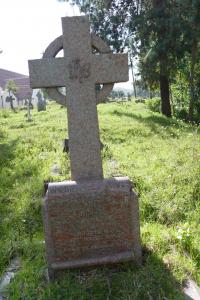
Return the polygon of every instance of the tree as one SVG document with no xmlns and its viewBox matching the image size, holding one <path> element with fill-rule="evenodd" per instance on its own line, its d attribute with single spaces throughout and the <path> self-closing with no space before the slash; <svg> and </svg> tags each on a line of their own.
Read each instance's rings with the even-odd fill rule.
<svg viewBox="0 0 200 300">
<path fill-rule="evenodd" d="M 157 67 L 159 64 L 159 77 L 154 70 L 155 76 L 150 78 L 160 79 L 160 86 L 162 109 L 163 114 L 167 116 L 171 116 L 171 110 L 169 98 L 169 85 L 167 65 L 167 58 L 166 51 L 161 51 L 163 39 L 165 40 L 166 29 L 166 25 L 163 21 L 167 16 L 166 10 L 164 5 L 165 1 L 161 0 L 147 0 L 143 1 L 139 0 L 132 1 L 128 0 L 114 1 L 107 1 L 103 0 L 99 1 L 94 0 L 90 0 L 83 1 L 79 0 L 73 1 L 67 1 L 76 4 L 80 7 L 81 11 L 90 15 L 92 29 L 107 41 L 115 52 L 121 52 L 127 49 L 129 50 L 130 58 L 134 55 L 145 56 L 152 47 L 156 55 L 157 62 L 153 64 Z M 151 90 L 152 83 L 149 84 Z M 129 62 L 133 62 L 131 58 Z"/>
<path fill-rule="evenodd" d="M 200 120 L 200 115 L 199 111 L 200 101 L 199 78 L 200 68 L 199 62 L 200 62 L 200 0 L 185 0 L 183 1 L 176 1 L 178 8 L 178 15 L 179 23 L 181 27 L 181 52 L 182 54 L 177 62 L 177 68 L 176 66 L 177 73 L 173 75 L 176 77 L 178 73 L 179 90 L 182 95 L 182 106 L 185 112 L 185 118 L 190 121 Z M 188 92 L 184 92 L 183 98 L 183 91 L 185 91 L 186 87 Z M 187 111 L 187 117 L 186 114 L 186 109 Z"/>
<path fill-rule="evenodd" d="M 79 6 L 81 11 L 89 16 L 91 22 L 92 30 L 106 41 L 114 52 L 121 52 L 125 50 L 129 51 L 130 63 L 133 56 L 138 57 L 138 69 L 140 77 L 145 81 L 148 86 L 150 96 L 153 90 L 159 86 L 160 90 L 162 113 L 169 117 L 172 115 L 170 97 L 173 98 L 171 84 L 178 84 L 179 89 L 181 85 L 174 80 L 178 78 L 176 74 L 188 74 L 186 78 L 189 89 L 189 105 L 188 110 L 189 120 L 193 120 L 193 115 L 197 112 L 200 96 L 198 86 L 199 79 L 198 75 L 200 54 L 200 0 L 97 0 L 63 0 Z M 181 62 L 189 59 L 189 65 Z"/>
<path fill-rule="evenodd" d="M 166 22 L 167 24 L 168 15 L 166 11 L 166 1 L 162 0 L 153 0 L 153 7 L 156 15 L 155 20 L 157 27 L 157 39 L 159 47 L 158 55 L 159 63 L 159 79 L 160 83 L 161 105 L 161 111 L 165 116 L 170 117 L 171 117 L 171 110 L 169 94 L 169 72 L 167 68 L 168 64 L 168 57 L 166 49 L 164 50 L 162 46 L 163 40 L 166 44 L 167 26 Z"/>
<path fill-rule="evenodd" d="M 9 95 L 9 100 L 11 109 L 14 110 L 13 103 L 13 99 L 14 101 L 13 95 L 15 95 L 18 89 L 14 81 L 12 80 L 8 80 L 6 84 L 6 88 L 4 88 L 8 91 Z"/>
<path fill-rule="evenodd" d="M 198 102 L 198 96 L 197 90 L 195 86 L 195 75 L 197 71 L 197 65 L 199 58 L 200 35 L 200 3 L 198 0 L 194 0 L 190 1 L 186 0 L 182 4 L 184 13 L 184 24 L 186 29 L 185 31 L 185 35 L 186 45 L 188 46 L 188 50 L 190 57 L 190 69 L 189 74 L 190 72 L 189 79 L 190 92 L 189 111 L 188 116 L 190 121 L 193 121 L 195 103 Z"/>
</svg>

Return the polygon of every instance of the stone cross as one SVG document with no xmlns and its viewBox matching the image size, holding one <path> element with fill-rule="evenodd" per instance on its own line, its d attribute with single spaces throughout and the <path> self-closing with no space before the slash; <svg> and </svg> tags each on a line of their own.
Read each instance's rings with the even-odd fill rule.
<svg viewBox="0 0 200 300">
<path fill-rule="evenodd" d="M 68 118 L 69 146 L 71 169 L 71 177 L 73 181 L 95 180 L 99 180 L 103 179 L 103 173 L 100 149 L 100 145 L 98 119 L 96 104 L 95 84 L 106 84 L 125 81 L 128 81 L 128 58 L 126 54 L 101 54 L 97 55 L 92 53 L 91 37 L 88 17 L 82 16 L 80 17 L 66 17 L 62 18 L 63 35 L 62 38 L 64 53 L 64 58 L 45 58 L 38 60 L 33 60 L 29 61 L 30 82 L 32 88 L 43 88 L 66 87 L 66 96 L 68 100 Z"/>
<path fill-rule="evenodd" d="M 90 33 L 88 17 L 82 16 L 80 17 L 66 17 L 62 19 L 63 35 L 54 40 L 47 48 L 41 60 L 29 61 L 30 80 L 32 88 L 45 88 L 58 103 L 66 104 L 68 113 L 69 148 L 71 165 L 72 180 L 61 182 L 50 182 L 43 203 L 43 217 L 45 232 L 45 241 L 49 275 L 52 280 L 60 272 L 65 269 L 123 262 L 132 260 L 141 263 L 141 254 L 138 201 L 137 196 L 133 190 L 131 181 L 126 177 L 119 178 L 103 179 L 102 163 L 101 159 L 97 106 L 101 99 L 96 93 L 95 84 L 102 84 L 101 97 L 111 89 L 114 82 L 128 81 L 128 55 L 120 54 L 114 55 L 101 39 Z M 66 87 L 66 100 L 63 100 L 63 95 L 59 96 L 57 87 Z M 57 53 L 64 48 L 64 58 L 56 58 Z M 93 53 L 92 48 L 96 49 L 99 53 Z"/>
</svg>

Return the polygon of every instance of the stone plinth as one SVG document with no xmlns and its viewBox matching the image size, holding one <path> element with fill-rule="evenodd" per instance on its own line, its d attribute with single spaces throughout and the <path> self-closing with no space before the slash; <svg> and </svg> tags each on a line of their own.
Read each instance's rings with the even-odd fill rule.
<svg viewBox="0 0 200 300">
<path fill-rule="evenodd" d="M 95 181 L 88 181 L 80 183 L 73 181 L 68 181 L 49 184 L 48 191 L 43 206 L 47 256 L 49 272 L 50 276 L 59 270 L 116 263 L 134 260 L 140 264 L 141 254 L 139 231 L 139 219 L 138 200 L 136 195 L 128 178 L 114 178 Z"/>
</svg>

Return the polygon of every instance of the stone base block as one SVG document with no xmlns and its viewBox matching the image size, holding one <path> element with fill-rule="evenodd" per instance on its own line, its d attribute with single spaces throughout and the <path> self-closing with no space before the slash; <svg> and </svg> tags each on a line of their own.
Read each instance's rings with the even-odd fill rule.
<svg viewBox="0 0 200 300">
<path fill-rule="evenodd" d="M 140 264 L 141 260 L 141 255 L 138 202 L 137 196 L 133 190 L 129 178 L 114 178 L 97 181 L 90 181 L 82 182 L 68 181 L 49 184 L 48 189 L 43 205 L 43 214 L 45 229 L 46 248 L 49 274 L 52 276 L 57 271 L 72 268 L 76 268 L 117 263 L 133 260 Z"/>
</svg>

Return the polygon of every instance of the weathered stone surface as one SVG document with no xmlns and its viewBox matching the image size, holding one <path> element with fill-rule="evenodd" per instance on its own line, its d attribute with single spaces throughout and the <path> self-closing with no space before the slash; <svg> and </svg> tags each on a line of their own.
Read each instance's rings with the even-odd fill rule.
<svg viewBox="0 0 200 300">
<path fill-rule="evenodd" d="M 200 298 L 200 289 L 194 281 L 190 279 L 186 283 L 186 285 L 183 290 L 185 297 L 186 300 L 199 300 Z"/>
<path fill-rule="evenodd" d="M 139 227 L 138 202 L 136 194 L 133 192 L 131 182 L 126 178 L 115 178 L 81 183 L 70 181 L 56 183 L 50 183 L 44 204 L 45 232 L 47 247 L 47 253 L 50 270 L 56 270 L 70 268 L 84 267 L 93 265 L 106 264 L 131 260 L 135 260 L 139 262 L 141 258 L 141 251 L 139 237 Z"/>
<path fill-rule="evenodd" d="M 11 260 L 9 265 L 5 272 L 0 279 L 0 300 L 3 300 L 8 299 L 8 287 L 11 281 L 15 276 L 21 265 L 19 258 L 16 257 Z"/>
<path fill-rule="evenodd" d="M 55 59 L 49 59 L 35 60 L 29 61 L 29 72 L 31 75 L 30 80 L 30 84 L 32 88 L 54 87 L 59 87 L 66 86 L 67 81 L 69 80 L 69 75 L 67 71 L 66 73 L 67 66 L 63 58 L 57 58 Z"/>
<path fill-rule="evenodd" d="M 42 91 L 38 91 L 37 95 L 36 95 L 38 99 L 37 108 L 38 108 L 38 112 L 42 111 L 46 111 L 46 101 L 42 93 L 40 92 Z"/>
<path fill-rule="evenodd" d="M 73 180 L 99 179 L 103 179 L 103 172 L 100 151 L 99 131 L 96 104 L 96 100 L 95 83 L 110 83 L 124 81 L 128 81 L 128 60 L 127 55 L 116 55 L 108 54 L 96 55 L 92 54 L 91 38 L 88 17 L 74 17 L 72 18 L 62 18 L 64 58 L 47 58 L 40 60 L 29 61 L 30 83 L 33 88 L 46 87 L 54 87 L 65 86 L 67 99 L 71 99 L 68 103 L 68 118 L 69 141 L 71 169 L 71 176 Z M 57 41 L 60 45 L 60 37 Z"/>
<path fill-rule="evenodd" d="M 57 38 L 48 46 L 43 55 L 43 58 L 55 58 L 59 51 L 63 49 L 63 36 L 60 36 Z M 91 47 L 96 50 L 98 54 L 104 54 L 111 53 L 111 50 L 107 44 L 99 37 L 92 33 L 91 34 Z M 112 90 L 114 85 L 114 83 L 103 83 L 103 86 L 101 90 L 96 92 L 96 104 L 106 102 L 108 96 Z M 67 106 L 68 104 L 68 99 L 63 94 L 59 92 L 57 88 L 46 88 L 46 90 L 49 95 L 50 99 L 56 99 L 57 102 L 62 105 Z"/>
<path fill-rule="evenodd" d="M 94 79 L 95 83 L 99 84 L 104 83 L 111 83 L 116 82 L 128 81 L 128 56 L 125 54 L 105 54 L 101 55 L 94 55 L 92 59 L 93 59 L 93 65 L 92 63 L 93 69 Z"/>
<path fill-rule="evenodd" d="M 47 255 L 50 274 L 54 271 L 63 269 L 126 261 L 133 259 L 140 263 L 141 253 L 139 234 L 139 212 L 137 198 L 132 189 L 131 182 L 126 178 L 103 179 L 103 174 L 100 150 L 99 128 L 96 104 L 97 105 L 95 84 L 105 83 L 108 89 L 116 82 L 128 80 L 128 60 L 127 55 L 112 55 L 106 48 L 104 42 L 100 43 L 96 37 L 91 41 L 88 16 L 62 18 L 63 36 L 56 39 L 46 50 L 43 59 L 29 62 L 31 86 L 35 88 L 43 87 L 51 89 L 56 94 L 54 87 L 66 86 L 66 101 L 59 97 L 58 103 L 66 103 L 68 110 L 69 149 L 70 155 L 72 181 L 68 181 L 61 183 L 53 183 L 49 184 L 46 198 L 43 206 Z M 92 51 L 92 45 L 101 49 L 103 54 L 95 55 Z M 64 51 L 64 58 L 50 57 L 56 55 L 62 47 Z"/>
<path fill-rule="evenodd" d="M 64 52 L 64 58 L 47 58 L 40 60 L 29 61 L 30 79 L 31 86 L 34 88 L 45 87 L 54 87 L 65 86 L 67 99 L 70 99 L 68 106 L 68 125 L 70 144 L 69 142 L 71 169 L 71 176 L 73 180 L 98 179 L 103 178 L 103 174 L 100 151 L 98 120 L 95 100 L 96 96 L 95 87 L 95 83 L 110 83 L 128 80 L 128 72 L 127 55 L 114 55 L 110 54 L 96 55 L 92 54 L 91 38 L 88 17 L 75 17 L 71 18 L 62 18 L 63 32 L 63 36 L 62 40 Z M 60 47 L 60 37 L 56 42 L 59 51 Z M 49 51 L 57 52 L 53 44 Z"/>
<path fill-rule="evenodd" d="M 78 79 L 80 82 L 80 79 L 88 78 L 86 70 L 89 70 L 89 75 L 95 75 L 91 78 L 93 89 L 95 84 L 112 83 L 114 82 L 117 83 L 124 81 L 128 81 L 128 56 L 125 54 L 107 54 L 91 55 L 90 62 L 85 63 L 83 59 L 79 59 L 78 53 L 74 60 L 69 57 L 63 58 L 44 58 L 41 60 L 33 60 L 29 61 L 29 71 L 31 75 L 30 82 L 32 88 L 38 88 L 61 87 L 65 86 L 69 79 Z M 72 65 L 74 69 L 76 66 L 76 77 L 72 76 Z M 87 57 L 87 59 L 89 55 L 89 51 Z"/>
<path fill-rule="evenodd" d="M 77 17 L 71 18 L 62 18 L 63 32 L 63 38 L 64 56 L 67 63 L 70 58 L 69 69 L 69 79 L 68 84 L 66 87 L 66 93 L 67 97 L 70 101 L 68 107 L 68 119 L 69 141 L 71 168 L 71 176 L 72 180 L 99 179 L 103 179 L 103 172 L 100 151 L 99 129 L 95 97 L 95 86 L 93 80 L 91 65 L 91 58 L 92 54 L 88 19 L 84 17 L 80 19 Z"/>
</svg>

